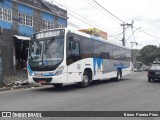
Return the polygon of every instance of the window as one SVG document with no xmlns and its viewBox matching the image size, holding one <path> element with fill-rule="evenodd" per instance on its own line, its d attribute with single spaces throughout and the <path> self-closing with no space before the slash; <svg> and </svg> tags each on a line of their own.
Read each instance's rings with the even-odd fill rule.
<svg viewBox="0 0 160 120">
<path fill-rule="evenodd" d="M 106 45 L 102 42 L 98 41 L 94 41 L 94 57 L 100 58 L 104 58 L 105 46 Z"/>
<path fill-rule="evenodd" d="M 79 48 L 80 50 L 79 45 L 79 43 L 74 41 L 69 41 L 68 44 L 69 42 L 68 47 L 69 45 L 68 50 L 68 55 L 72 55 L 70 54 L 74 55 L 78 55 L 79 57 L 80 53 Z"/>
<path fill-rule="evenodd" d="M 67 36 L 67 65 L 69 65 L 77 61 L 81 60 L 81 58 L 80 53 L 81 55 L 80 48 L 80 39 L 81 41 L 80 36 L 76 35 L 71 33 L 72 34 L 68 33 Z"/>
<path fill-rule="evenodd" d="M 33 17 L 27 14 L 21 13 L 19 13 L 19 23 L 23 25 L 29 26 L 33 26 Z"/>
<path fill-rule="evenodd" d="M 112 50 L 113 54 L 113 60 L 120 60 L 120 47 L 116 46 L 113 46 L 113 50 L 112 48 L 113 52 Z"/>
<path fill-rule="evenodd" d="M 26 15 L 26 25 L 29 26 L 33 26 L 32 23 L 33 23 L 33 19 L 32 16 Z"/>
<path fill-rule="evenodd" d="M 63 28 L 67 26 L 63 24 L 58 24 L 58 28 Z"/>
<path fill-rule="evenodd" d="M 0 8 L 0 20 L 9 21 L 7 22 L 12 22 L 12 11 L 8 9 L 4 8 Z"/>
<path fill-rule="evenodd" d="M 43 20 L 43 29 L 45 30 L 49 29 L 53 29 L 54 27 L 54 23 L 51 21 Z"/>
<path fill-rule="evenodd" d="M 81 44 L 81 57 L 84 58 L 89 58 L 93 57 L 93 50 L 94 52 L 93 47 L 93 40 L 92 40 L 88 38 L 82 37 Z"/>
<path fill-rule="evenodd" d="M 113 58 L 112 51 L 112 45 L 106 43 L 105 46 L 105 59 L 112 59 Z"/>
</svg>

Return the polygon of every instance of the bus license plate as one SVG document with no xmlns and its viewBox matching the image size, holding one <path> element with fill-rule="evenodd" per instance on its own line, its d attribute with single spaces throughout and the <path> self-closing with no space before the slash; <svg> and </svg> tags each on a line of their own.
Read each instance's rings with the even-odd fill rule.
<svg viewBox="0 0 160 120">
<path fill-rule="evenodd" d="M 44 80 L 40 80 L 39 83 L 42 84 L 46 83 L 46 81 Z"/>
</svg>

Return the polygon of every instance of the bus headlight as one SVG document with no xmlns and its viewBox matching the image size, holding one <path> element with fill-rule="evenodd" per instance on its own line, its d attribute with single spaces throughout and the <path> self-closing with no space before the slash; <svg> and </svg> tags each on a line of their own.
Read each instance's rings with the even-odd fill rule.
<svg viewBox="0 0 160 120">
<path fill-rule="evenodd" d="M 62 74 L 63 70 L 64 70 L 64 66 L 60 67 L 56 72 L 55 75 L 59 75 Z"/>
<path fill-rule="evenodd" d="M 35 73 L 28 71 L 28 75 L 33 76 L 35 75 Z"/>
<path fill-rule="evenodd" d="M 36 75 L 32 72 L 31 75 L 32 76 Z"/>
</svg>

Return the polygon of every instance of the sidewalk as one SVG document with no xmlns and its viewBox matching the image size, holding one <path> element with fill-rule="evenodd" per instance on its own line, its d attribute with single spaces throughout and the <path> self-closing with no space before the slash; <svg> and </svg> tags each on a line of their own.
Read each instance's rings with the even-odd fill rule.
<svg viewBox="0 0 160 120">
<path fill-rule="evenodd" d="M 12 89 L 9 87 L 2 87 L 4 88 L 0 88 L 0 91 L 4 91 Z"/>
<path fill-rule="evenodd" d="M 38 84 L 27 84 L 23 85 L 18 85 L 8 86 L 10 85 L 6 86 L 2 87 L 4 88 L 0 88 L 0 93 L 1 91 L 14 90 L 25 89 L 35 87 L 40 87 L 42 85 Z"/>
</svg>

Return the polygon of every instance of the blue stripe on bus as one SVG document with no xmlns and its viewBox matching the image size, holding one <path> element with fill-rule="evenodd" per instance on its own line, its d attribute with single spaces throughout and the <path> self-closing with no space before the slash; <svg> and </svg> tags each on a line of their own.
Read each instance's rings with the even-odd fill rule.
<svg viewBox="0 0 160 120">
<path fill-rule="evenodd" d="M 28 63 L 27 68 L 30 74 L 30 76 L 33 72 L 30 67 Z"/>
<path fill-rule="evenodd" d="M 55 76 L 55 74 L 43 74 L 43 76 Z"/>
<path fill-rule="evenodd" d="M 116 70 L 121 69 L 129 68 L 126 66 L 116 66 Z"/>
<path fill-rule="evenodd" d="M 94 76 L 96 73 L 96 71 L 101 71 L 101 67 L 103 64 L 103 59 L 101 58 L 93 58 L 94 71 Z M 98 68 L 96 68 L 97 65 Z"/>
</svg>

